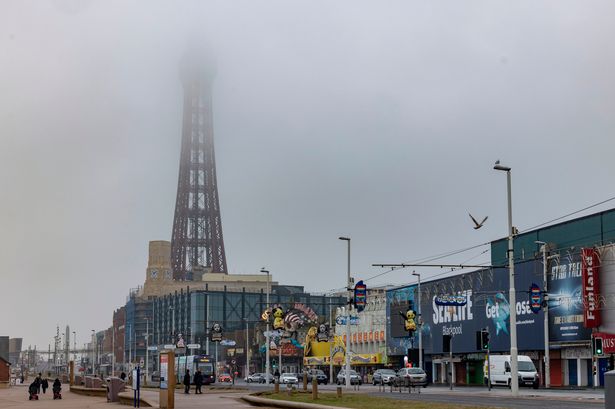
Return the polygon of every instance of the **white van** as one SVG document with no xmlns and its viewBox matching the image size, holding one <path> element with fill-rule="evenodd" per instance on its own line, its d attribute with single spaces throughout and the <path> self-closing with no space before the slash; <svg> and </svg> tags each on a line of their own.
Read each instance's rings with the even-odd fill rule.
<svg viewBox="0 0 615 409">
<path fill-rule="evenodd" d="M 490 355 L 490 376 L 492 385 L 501 385 L 510 386 L 511 382 L 511 359 L 510 355 Z M 539 385 L 539 376 L 532 361 L 528 356 L 518 355 L 518 366 L 519 386 L 526 385 L 537 389 Z M 484 379 L 486 385 L 488 381 L 488 362 L 485 358 L 484 369 Z"/>
</svg>

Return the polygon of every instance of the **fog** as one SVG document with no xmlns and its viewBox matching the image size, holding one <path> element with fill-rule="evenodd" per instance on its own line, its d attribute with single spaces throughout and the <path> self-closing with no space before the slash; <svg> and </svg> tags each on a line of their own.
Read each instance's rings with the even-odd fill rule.
<svg viewBox="0 0 615 409">
<path fill-rule="evenodd" d="M 497 239 L 507 234 L 505 174 L 492 170 L 495 159 L 512 167 L 514 224 L 522 230 L 613 196 L 615 105 L 614 3 L 606 1 L 335 1 L 2 1 L 0 8 L 0 272 L 4 317 L 0 322 L 0 334 L 24 338 L 24 344 L 46 349 L 59 326 L 70 324 L 81 344 L 90 330 L 110 327 L 113 309 L 124 305 L 128 289 L 144 283 L 148 240 L 170 240 L 178 173 L 182 104 L 179 62 L 190 45 L 211 49 L 218 68 L 213 91 L 214 132 L 222 222 L 229 269 L 233 273 L 255 273 L 265 265 L 277 280 L 321 292 L 345 286 L 346 244 L 337 237 L 352 237 L 352 272 L 358 280 L 384 272 L 370 264 L 407 262 Z M 490 260 L 486 245 L 442 261 L 479 263 Z M 370 279 L 367 286 L 412 282 L 409 269 Z M 468 212 L 479 218 L 490 216 L 483 228 L 474 231 Z M 424 280 L 443 271 L 419 268 Z M 612 201 L 581 214 L 613 207 Z"/>
</svg>

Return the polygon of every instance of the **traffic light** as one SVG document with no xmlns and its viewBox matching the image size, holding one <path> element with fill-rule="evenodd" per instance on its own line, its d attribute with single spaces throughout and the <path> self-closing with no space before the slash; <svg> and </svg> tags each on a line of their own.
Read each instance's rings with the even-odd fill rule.
<svg viewBox="0 0 615 409">
<path fill-rule="evenodd" d="M 481 330 L 476 332 L 476 349 L 479 350 L 489 350 L 489 332 L 485 330 Z"/>
<path fill-rule="evenodd" d="M 595 337 L 594 339 L 593 337 L 593 351 L 594 355 L 602 356 L 603 354 L 603 338 L 599 337 Z"/>
<path fill-rule="evenodd" d="M 452 338 L 451 335 L 443 335 L 443 352 L 446 353 L 450 353 L 451 351 L 451 342 Z"/>
<path fill-rule="evenodd" d="M 483 350 L 489 350 L 490 335 L 488 331 L 481 331 L 482 337 L 481 336 L 482 341 L 481 345 Z"/>
</svg>

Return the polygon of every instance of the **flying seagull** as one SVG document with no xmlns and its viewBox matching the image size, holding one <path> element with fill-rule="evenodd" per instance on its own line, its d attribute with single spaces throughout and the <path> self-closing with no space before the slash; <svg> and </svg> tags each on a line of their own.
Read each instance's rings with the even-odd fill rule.
<svg viewBox="0 0 615 409">
<path fill-rule="evenodd" d="M 485 222 L 488 218 L 488 216 L 486 216 L 479 224 L 477 221 L 471 214 L 469 214 L 470 218 L 471 218 L 475 225 L 474 230 L 481 228 Z"/>
</svg>

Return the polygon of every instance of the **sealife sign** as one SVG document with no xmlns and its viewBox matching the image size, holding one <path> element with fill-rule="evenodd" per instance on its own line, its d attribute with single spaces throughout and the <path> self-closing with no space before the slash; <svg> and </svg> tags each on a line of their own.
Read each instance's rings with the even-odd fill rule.
<svg viewBox="0 0 615 409">
<path fill-rule="evenodd" d="M 465 294 L 459 295 L 448 295 L 444 295 L 436 296 L 434 299 L 434 303 L 439 306 L 462 306 L 467 304 L 467 297 Z"/>
</svg>

